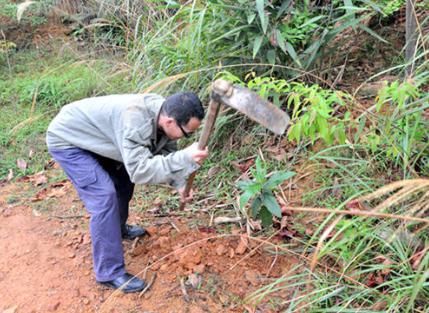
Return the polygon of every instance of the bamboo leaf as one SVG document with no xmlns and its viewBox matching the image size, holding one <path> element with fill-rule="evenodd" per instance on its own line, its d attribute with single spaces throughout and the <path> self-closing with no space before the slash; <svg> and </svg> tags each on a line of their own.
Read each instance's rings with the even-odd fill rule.
<svg viewBox="0 0 429 313">
<path fill-rule="evenodd" d="M 280 7 L 276 16 L 276 20 L 277 19 L 285 13 L 289 8 L 292 1 L 293 0 L 285 0 L 284 2 L 283 0 L 281 7 Z"/>
<path fill-rule="evenodd" d="M 286 49 L 289 54 L 295 63 L 301 67 L 302 67 L 302 65 L 296 52 L 294 48 L 289 42 L 285 42 Z"/>
<path fill-rule="evenodd" d="M 372 30 L 366 26 L 362 24 L 360 24 L 359 27 L 360 28 L 372 36 L 385 43 L 388 43 L 388 41 L 387 41 L 379 35 Z"/>
<path fill-rule="evenodd" d="M 266 16 L 265 15 L 264 6 L 265 8 L 265 0 L 256 0 L 256 6 L 257 10 L 261 23 L 264 35 L 266 33 L 268 25 L 268 21 Z"/>
<path fill-rule="evenodd" d="M 264 35 L 260 35 L 256 37 L 253 44 L 253 58 L 255 58 L 255 57 L 259 51 L 264 37 L 262 36 Z"/>
</svg>

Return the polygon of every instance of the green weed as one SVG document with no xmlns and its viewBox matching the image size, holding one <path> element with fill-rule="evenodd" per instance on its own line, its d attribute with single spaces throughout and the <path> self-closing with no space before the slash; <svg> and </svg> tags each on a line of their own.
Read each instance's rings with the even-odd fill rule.
<svg viewBox="0 0 429 313">
<path fill-rule="evenodd" d="M 240 196 L 240 208 L 243 210 L 248 202 L 252 200 L 250 207 L 250 214 L 253 218 L 262 220 L 263 225 L 267 227 L 272 224 L 272 220 L 273 216 L 281 218 L 282 214 L 281 209 L 273 193 L 285 180 L 292 178 L 296 174 L 293 172 L 288 172 L 284 171 L 272 173 L 271 177 L 267 177 L 267 169 L 263 164 L 261 159 L 258 157 L 255 162 L 255 168 L 251 169 L 251 172 L 254 178 L 250 181 L 240 181 L 237 185 L 243 192 Z"/>
</svg>

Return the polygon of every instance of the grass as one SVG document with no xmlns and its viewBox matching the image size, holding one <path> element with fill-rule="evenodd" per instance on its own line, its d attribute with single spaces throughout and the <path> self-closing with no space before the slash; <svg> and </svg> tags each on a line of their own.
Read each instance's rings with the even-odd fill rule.
<svg viewBox="0 0 429 313">
<path fill-rule="evenodd" d="M 134 39 L 127 42 L 129 66 L 120 67 L 110 56 L 100 58 L 71 51 L 58 55 L 42 50 L 7 52 L 7 56 L 0 54 L 0 69 L 3 79 L 0 83 L 0 180 L 4 179 L 11 169 L 19 176 L 40 171 L 48 159 L 43 136 L 51 118 L 65 104 L 84 97 L 113 93 L 152 90 L 165 94 L 182 89 L 196 90 L 206 100 L 208 93 L 207 86 L 215 75 L 229 65 L 248 59 L 252 51 L 237 47 L 223 37 L 230 24 L 208 6 L 189 5 L 167 11 L 139 16 Z M 292 214 L 290 225 L 298 233 L 293 240 L 274 246 L 284 257 L 294 253 L 303 262 L 280 278 L 273 279 L 243 300 L 256 306 L 266 302 L 275 310 L 287 312 L 423 312 L 429 311 L 429 252 L 429 236 L 424 224 L 400 219 L 360 216 L 301 212 Z M 307 137 L 298 144 L 289 142 L 285 137 L 276 138 L 236 113 L 227 110 L 220 114 L 210 145 L 211 155 L 198 172 L 194 187 L 198 189 L 195 202 L 190 205 L 192 212 L 207 211 L 213 215 L 234 215 L 238 212 L 236 201 L 238 194 L 236 180 L 243 174 L 232 162 L 262 155 L 269 171 L 304 168 L 313 187 L 299 188 L 305 184 L 298 180 L 298 191 L 303 192 L 302 205 L 344 211 L 350 200 L 372 192 L 393 181 L 427 175 L 427 118 L 413 124 L 414 114 L 422 115 L 428 107 L 424 91 L 417 98 L 400 104 L 405 110 L 395 117 L 407 117 L 394 134 L 395 143 L 391 143 L 392 136 L 386 134 L 384 125 L 396 124 L 391 115 L 373 110 L 368 120 L 350 105 L 354 118 L 358 113 L 362 128 L 357 132 L 353 123 L 345 123 L 349 137 L 345 144 L 310 144 Z M 407 215 L 420 212 L 421 216 L 427 216 L 427 194 L 416 190 L 402 201 L 392 200 L 396 193 L 391 190 L 364 203 L 369 210 L 389 201 L 390 206 L 382 205 L 382 213 Z M 136 192 L 135 207 L 140 211 L 151 209 L 155 200 L 161 204 L 160 213 L 168 214 L 178 207 L 178 197 L 172 197 L 170 188 L 160 190 L 159 186 L 146 186 Z M 416 86 L 427 91 L 427 51 L 416 53 Z M 374 134 L 387 142 L 372 149 L 367 132 L 372 125 Z M 289 155 L 280 160 L 272 158 L 268 148 L 283 147 Z M 400 158 L 392 159 L 385 155 L 388 145 L 402 147 Z M 214 279 L 202 287 L 208 293 L 214 295 L 221 284 Z M 252 70 L 249 64 L 229 68 L 238 76 Z M 405 65 L 400 65 L 372 76 L 399 72 Z M 28 169 L 19 169 L 15 163 L 19 157 L 28 163 Z M 397 102 L 391 100 L 395 87 L 386 99 L 394 112 Z M 292 188 L 290 192 L 295 204 L 301 200 Z M 13 12 L 0 1 L 0 5 L 10 17 Z M 361 49 L 377 51 L 376 47 L 368 46 Z M 271 228 L 257 234 L 272 234 Z M 228 302 L 240 302 L 244 299 L 229 299 Z M 195 139 L 181 142 L 183 147 Z M 17 201 L 12 195 L 7 201 Z M 154 9 L 154 4 L 149 3 L 149 9 Z M 312 165 L 305 169 L 302 163 Z M 420 211 L 413 210 L 420 204 Z M 307 234 L 307 227 L 313 231 Z"/>
<path fill-rule="evenodd" d="M 10 66 L 1 63 L 0 69 L 4 74 L 4 79 L 0 81 L 0 106 L 2 110 L 0 117 L 0 151 L 2 155 L 0 162 L 0 180 L 5 179 L 11 169 L 15 175 L 26 175 L 42 170 L 49 157 L 45 143 L 45 133 L 50 121 L 63 105 L 82 98 L 113 93 L 130 92 L 134 86 L 126 80 L 127 72 L 117 70 L 115 60 L 91 59 L 79 60 L 81 55 L 72 50 L 65 51 L 63 55 L 56 55 L 46 51 L 29 50 L 10 54 Z M 17 158 L 27 161 L 28 167 L 24 169 L 17 168 Z"/>
</svg>

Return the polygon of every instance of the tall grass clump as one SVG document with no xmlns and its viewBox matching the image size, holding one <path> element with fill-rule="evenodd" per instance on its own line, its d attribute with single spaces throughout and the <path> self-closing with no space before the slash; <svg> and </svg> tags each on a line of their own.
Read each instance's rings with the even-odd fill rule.
<svg viewBox="0 0 429 313">
<path fill-rule="evenodd" d="M 319 62 L 325 55 L 338 50 L 339 41 L 338 36 L 352 29 L 358 29 L 383 40 L 363 23 L 376 12 L 374 8 L 362 2 L 357 7 L 350 3 L 334 2 L 328 5 L 319 5 L 308 2 L 276 1 L 272 2 L 260 0 L 247 1 L 212 0 L 204 2 L 193 1 L 182 5 L 178 3 L 152 4 L 142 11 L 135 22 L 134 37 L 130 50 L 131 59 L 134 65 L 135 78 L 139 83 L 140 89 L 144 90 L 158 81 L 163 81 L 163 86 L 170 85 L 198 89 L 204 88 L 216 72 L 229 65 L 239 65 L 231 71 L 242 78 L 252 68 L 260 74 L 270 72 L 283 77 L 296 76 L 297 72 L 286 67 L 277 67 L 272 65 L 291 66 L 305 71 L 323 66 L 323 62 Z M 177 79 L 185 76 L 185 80 L 177 84 Z"/>
<path fill-rule="evenodd" d="M 129 92 L 133 90 L 132 84 L 126 80 L 126 72 L 112 70 L 113 63 L 94 61 L 78 61 L 71 57 L 55 57 L 51 55 L 39 56 L 45 62 L 35 62 L 31 53 L 21 52 L 14 56 L 15 63 L 11 64 L 11 70 L 5 72 L 4 80 L 0 80 L 0 105 L 2 112 L 0 119 L 0 150 L 2 157 L 0 161 L 0 180 L 5 178 L 11 169 L 15 175 L 26 174 L 43 169 L 44 164 L 48 158 L 46 151 L 45 139 L 45 131 L 51 119 L 62 106 L 73 101 L 87 97 L 113 93 Z M 17 167 L 17 159 L 24 159 L 28 165 L 24 168 Z"/>
</svg>

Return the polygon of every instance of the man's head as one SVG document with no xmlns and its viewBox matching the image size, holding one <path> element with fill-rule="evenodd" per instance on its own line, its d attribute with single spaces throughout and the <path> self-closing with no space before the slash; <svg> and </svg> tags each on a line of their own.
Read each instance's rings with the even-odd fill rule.
<svg viewBox="0 0 429 313">
<path fill-rule="evenodd" d="M 204 110 L 200 100 L 197 95 L 191 92 L 180 92 L 167 97 L 162 106 L 161 112 L 158 123 L 159 126 L 169 138 L 174 140 L 183 137 L 187 137 L 199 127 L 204 116 Z"/>
</svg>

